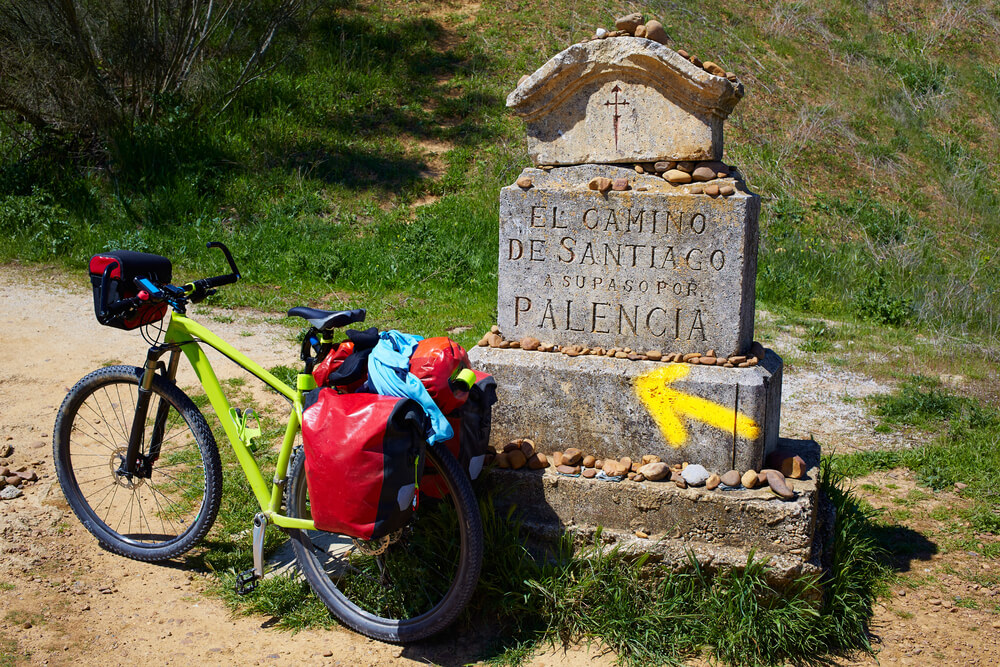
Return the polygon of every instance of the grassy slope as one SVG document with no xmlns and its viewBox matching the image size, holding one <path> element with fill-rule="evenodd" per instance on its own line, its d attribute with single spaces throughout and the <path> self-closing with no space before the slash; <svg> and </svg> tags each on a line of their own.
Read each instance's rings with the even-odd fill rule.
<svg viewBox="0 0 1000 667">
<path fill-rule="evenodd" d="M 637 9 L 664 19 L 675 46 L 714 60 L 740 75 L 750 91 L 728 124 L 727 160 L 742 167 L 752 187 L 765 198 L 758 294 L 763 303 L 810 313 L 922 324 L 995 344 L 1000 334 L 997 188 L 991 176 L 998 152 L 1000 19 L 996 6 L 981 2 L 940 6 L 934 2 L 861 4 L 840 0 L 811 3 L 630 3 L 617 6 L 588 0 L 574 3 L 491 2 L 479 5 L 413 2 L 333 3 L 320 13 L 303 47 L 275 76 L 252 87 L 223 117 L 193 121 L 180 109 L 163 124 L 122 143 L 114 162 L 102 168 L 81 168 L 54 151 L 22 154 L 12 136 L 0 137 L 0 257 L 33 260 L 64 258 L 76 267 L 101 247 L 118 245 L 170 254 L 187 274 L 215 267 L 199 243 L 210 238 L 224 238 L 242 259 L 249 285 L 226 296 L 229 303 L 277 307 L 303 296 L 314 305 L 366 302 L 382 315 L 379 322 L 429 332 L 465 324 L 480 332 L 494 317 L 497 193 L 526 163 L 521 122 L 507 116 L 502 101 L 519 77 L 597 25 L 610 26 L 616 13 Z"/>
</svg>

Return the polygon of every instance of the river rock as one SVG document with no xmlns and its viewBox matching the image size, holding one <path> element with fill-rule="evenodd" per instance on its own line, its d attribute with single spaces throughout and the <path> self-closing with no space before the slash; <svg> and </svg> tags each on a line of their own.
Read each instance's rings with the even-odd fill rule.
<svg viewBox="0 0 1000 667">
<path fill-rule="evenodd" d="M 510 465 L 507 453 L 502 452 L 497 454 L 494 459 L 494 462 L 497 467 L 501 469 L 509 469 Z"/>
<path fill-rule="evenodd" d="M 651 481 L 659 481 L 665 478 L 671 472 L 668 465 L 662 462 L 651 462 L 640 467 L 638 471 L 647 479 Z"/>
<path fill-rule="evenodd" d="M 615 28 L 618 30 L 623 30 L 631 34 L 635 31 L 638 26 L 643 25 L 643 17 L 641 13 L 633 13 L 620 17 L 615 20 Z"/>
<path fill-rule="evenodd" d="M 783 475 L 788 478 L 798 479 L 802 479 L 805 475 L 807 467 L 805 462 L 800 456 L 796 455 L 785 459 L 781 464 L 780 469 Z"/>
<path fill-rule="evenodd" d="M 571 475 L 575 475 L 580 473 L 580 466 L 571 466 L 566 464 L 557 467 L 557 471 L 564 474 Z"/>
<path fill-rule="evenodd" d="M 541 341 L 535 337 L 529 336 L 524 336 L 520 341 L 521 349 L 528 350 L 537 350 L 541 345 Z"/>
<path fill-rule="evenodd" d="M 546 455 L 541 453 L 537 453 L 527 460 L 529 469 L 537 470 L 547 468 L 549 465 Z"/>
<path fill-rule="evenodd" d="M 794 491 L 790 489 L 786 482 L 784 475 L 777 471 L 773 470 L 766 470 L 766 476 L 767 484 L 775 494 L 784 499 L 791 499 L 795 497 Z"/>
<path fill-rule="evenodd" d="M 583 457 L 582 465 L 587 468 L 595 468 L 596 458 L 592 455 L 588 455 Z"/>
<path fill-rule="evenodd" d="M 594 468 L 586 468 L 582 470 L 582 476 L 586 478 L 594 478 L 597 474 L 597 470 Z"/>
<path fill-rule="evenodd" d="M 659 161 L 654 164 L 654 170 L 658 173 L 662 173 L 674 168 L 675 168 L 677 162 L 670 161 Z"/>
<path fill-rule="evenodd" d="M 521 176 L 516 181 L 516 185 L 523 189 L 530 189 L 533 184 L 532 178 L 525 176 Z"/>
<path fill-rule="evenodd" d="M 622 457 L 619 462 L 626 472 L 632 471 L 632 465 L 633 463 L 630 457 Z"/>
<path fill-rule="evenodd" d="M 563 465 L 564 462 L 563 453 L 559 451 L 557 451 L 552 454 L 552 464 L 557 467 L 560 465 Z"/>
<path fill-rule="evenodd" d="M 715 63 L 711 61 L 705 61 L 702 66 L 704 70 L 716 76 L 725 77 L 726 72 L 722 67 Z"/>
<path fill-rule="evenodd" d="M 642 38 L 646 37 L 646 30 L 645 25 L 637 26 L 634 32 L 634 36 L 638 38 Z"/>
<path fill-rule="evenodd" d="M 666 44 L 669 38 L 661 22 L 654 20 L 646 21 L 645 28 L 645 38 L 658 42 L 662 44 Z"/>
<path fill-rule="evenodd" d="M 23 481 L 19 476 L 15 475 L 10 475 L 5 478 L 8 485 L 15 486 L 20 486 Z"/>
<path fill-rule="evenodd" d="M 717 177 L 717 173 L 711 168 L 703 166 L 700 166 L 695 168 L 691 175 L 694 181 L 709 181 L 714 179 Z"/>
<path fill-rule="evenodd" d="M 562 464 L 572 466 L 578 465 L 581 461 L 583 457 L 581 450 L 574 448 L 568 448 L 563 453 L 563 457 Z"/>
<path fill-rule="evenodd" d="M 686 483 L 691 486 L 700 486 L 709 478 L 710 474 L 706 468 L 699 464 L 691 464 L 684 468 L 681 474 Z"/>
<path fill-rule="evenodd" d="M 525 466 L 527 462 L 527 458 L 519 448 L 506 453 L 510 467 L 516 470 Z"/>
<path fill-rule="evenodd" d="M 653 455 L 643 455 L 641 459 L 642 465 L 647 465 L 645 464 L 660 462 L 661 460 L 659 456 Z"/>
<path fill-rule="evenodd" d="M 718 474 L 712 473 L 706 481 L 705 486 L 707 490 L 713 490 L 719 486 L 721 479 Z"/>
<path fill-rule="evenodd" d="M 612 180 L 612 190 L 617 191 L 625 191 L 629 189 L 629 184 L 627 179 L 623 178 L 616 178 Z"/>
<path fill-rule="evenodd" d="M 731 185 L 726 184 L 719 186 L 719 191 L 722 196 L 732 196 L 735 192 L 735 188 Z"/>
<path fill-rule="evenodd" d="M 673 169 L 666 171 L 663 175 L 664 179 L 671 183 L 680 184 L 690 183 L 692 178 L 690 173 L 685 172 L 678 169 Z"/>
<path fill-rule="evenodd" d="M 752 470 L 747 470 L 743 475 L 740 480 L 743 486 L 749 489 L 755 488 L 758 484 L 758 475 L 756 471 Z"/>
<path fill-rule="evenodd" d="M 604 177 L 593 177 L 588 184 L 588 189 L 603 192 L 608 192 L 612 187 L 612 183 L 611 179 Z"/>
<path fill-rule="evenodd" d="M 737 487 L 741 484 L 739 471 L 734 470 L 730 470 L 721 476 L 721 482 L 726 485 L 732 487 Z"/>
</svg>

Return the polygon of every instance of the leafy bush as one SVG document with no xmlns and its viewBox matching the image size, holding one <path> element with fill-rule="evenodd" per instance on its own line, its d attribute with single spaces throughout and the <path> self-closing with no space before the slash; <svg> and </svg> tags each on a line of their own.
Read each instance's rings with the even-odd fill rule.
<svg viewBox="0 0 1000 667">
<path fill-rule="evenodd" d="M 855 308 L 858 315 L 863 318 L 882 324 L 897 326 L 903 325 L 911 319 L 913 312 L 912 300 L 908 297 L 893 293 L 883 271 L 878 270 L 870 274 L 869 278 L 863 285 L 855 300 Z"/>
<path fill-rule="evenodd" d="M 160 113 L 183 99 L 216 108 L 225 108 L 240 89 L 273 66 L 266 56 L 276 46 L 284 47 L 295 23 L 310 12 L 305 0 L 236 1 L 209 3 L 190 0 L 168 3 L 137 3 L 126 0 L 81 0 L 58 2 L 39 0 L 0 0 L 0 71 L 5 72 L 0 84 L 0 109 L 13 112 L 36 132 L 56 131 L 74 133 L 80 140 L 108 141 L 118 132 L 128 132 L 139 123 L 157 118 Z"/>
</svg>

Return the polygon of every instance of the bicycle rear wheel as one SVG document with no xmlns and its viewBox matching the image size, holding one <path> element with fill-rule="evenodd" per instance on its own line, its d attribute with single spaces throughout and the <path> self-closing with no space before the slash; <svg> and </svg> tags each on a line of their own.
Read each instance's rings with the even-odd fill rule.
<svg viewBox="0 0 1000 667">
<path fill-rule="evenodd" d="M 399 643 L 416 641 L 430 636 L 450 625 L 469 602 L 479 579 L 483 550 L 483 535 L 478 506 L 471 484 L 452 455 L 441 445 L 427 447 L 428 461 L 436 467 L 449 491 L 440 501 L 422 495 L 418 510 L 409 524 L 395 534 L 369 542 L 321 531 L 289 530 L 299 566 L 311 587 L 336 617 L 355 631 L 379 640 Z M 299 449 L 291 466 L 287 509 L 291 517 L 310 518 L 304 451 Z"/>
<path fill-rule="evenodd" d="M 163 561 L 186 552 L 208 532 L 217 515 L 221 499 L 221 463 L 213 435 L 201 412 L 179 388 L 159 376 L 155 377 L 140 450 L 148 469 L 130 476 L 124 473 L 125 455 L 132 426 L 142 369 L 134 366 L 112 366 L 89 373 L 73 387 L 61 405 L 54 428 L 54 458 L 57 475 L 67 500 L 81 522 L 107 549 L 124 556 L 143 561 Z M 162 433 L 156 438 L 155 421 L 160 413 Z M 151 444 L 156 440 L 159 444 L 158 453 Z"/>
</svg>

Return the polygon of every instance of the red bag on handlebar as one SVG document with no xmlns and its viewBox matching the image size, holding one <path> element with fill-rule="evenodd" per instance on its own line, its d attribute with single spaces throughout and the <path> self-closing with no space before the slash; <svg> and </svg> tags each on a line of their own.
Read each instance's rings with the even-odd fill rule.
<svg viewBox="0 0 1000 667">
<path fill-rule="evenodd" d="M 302 432 L 311 515 L 317 529 L 335 532 L 366 540 L 377 539 L 403 527 L 412 518 L 416 481 L 423 475 L 425 443 L 426 415 L 415 400 L 367 393 L 340 394 L 330 387 L 316 390 L 316 401 L 303 411 Z"/>
<path fill-rule="evenodd" d="M 121 250 L 115 250 L 93 256 L 89 263 L 89 271 L 94 293 L 95 316 L 99 316 L 120 300 L 137 296 L 138 290 L 133 281 L 138 277 L 143 277 L 159 284 L 168 284 L 172 277 L 172 264 L 167 258 L 152 254 Z M 136 307 L 123 311 L 104 323 L 108 326 L 129 330 L 162 320 L 167 311 L 167 303 L 144 303 Z M 105 270 L 110 266 L 105 290 L 106 298 L 102 303 L 102 287 Z"/>
</svg>

